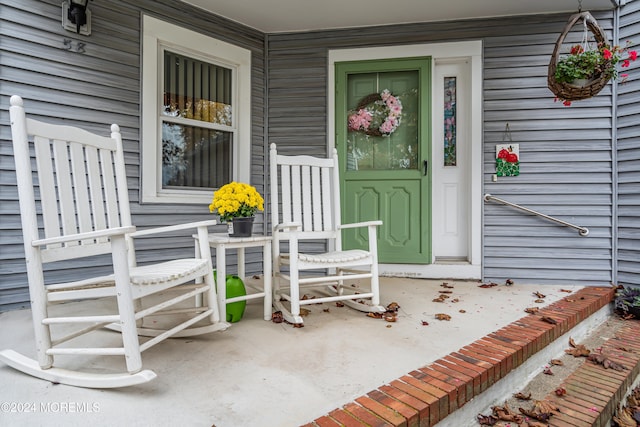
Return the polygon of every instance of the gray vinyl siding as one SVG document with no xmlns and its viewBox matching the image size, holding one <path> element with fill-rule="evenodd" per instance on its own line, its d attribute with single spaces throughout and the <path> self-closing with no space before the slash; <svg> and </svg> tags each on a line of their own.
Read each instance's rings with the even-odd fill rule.
<svg viewBox="0 0 640 427">
<path fill-rule="evenodd" d="M 618 272 L 617 283 L 623 285 L 633 285 L 640 286 L 640 64 L 636 62 L 630 68 L 628 82 L 619 86 L 617 108 L 617 162 L 618 202 L 617 209 L 618 217 L 617 232 L 618 244 L 617 258 Z M 636 50 L 640 49 L 640 1 L 631 1 L 621 10 L 619 42 L 624 43 L 628 40 L 632 41 Z"/>
<path fill-rule="evenodd" d="M 555 41 L 567 22 L 568 14 L 513 17 L 267 35 L 175 0 L 102 0 L 89 3 L 93 14 L 91 37 L 77 36 L 61 29 L 59 0 L 1 0 L 0 75 L 0 310 L 29 304 L 8 117 L 9 96 L 23 95 L 29 116 L 47 121 L 61 119 L 95 132 L 107 132 L 111 123 L 119 123 L 123 131 L 134 223 L 143 226 L 157 226 L 212 218 L 205 206 L 140 204 L 140 25 L 142 12 L 248 49 L 252 51 L 252 128 L 251 181 L 267 199 L 265 163 L 270 142 L 275 142 L 284 154 L 326 155 L 328 111 L 327 60 L 329 49 L 398 45 L 450 41 L 481 40 L 484 46 L 483 83 L 483 191 L 591 229 L 589 237 L 580 237 L 575 231 L 494 203 L 483 203 L 483 280 L 501 282 L 509 278 L 519 283 L 607 284 L 615 275 L 614 261 L 618 259 L 620 283 L 640 283 L 640 223 L 640 176 L 639 111 L 640 83 L 636 65 L 628 84 L 620 87 L 618 103 L 618 143 L 614 151 L 612 92 L 610 84 L 596 98 L 578 102 L 568 108 L 556 103 L 546 85 L 546 69 Z M 513 142 L 521 144 L 521 175 L 493 182 L 495 145 L 503 142 L 505 124 L 509 123 Z M 146 240 L 139 247 L 142 261 L 193 253 L 191 240 L 169 236 L 160 240 Z M 623 9 L 621 38 L 638 40 L 638 2 L 631 2 Z M 52 268 L 51 281 L 75 275 L 75 264 L 65 263 Z M 593 12 L 599 22 L 611 35 L 613 12 Z M 260 271 L 260 254 L 251 252 L 248 271 Z M 107 261 L 97 259 L 95 271 L 106 268 Z M 264 217 L 259 217 L 256 232 L 264 232 Z M 64 39 L 72 39 L 73 50 L 65 50 Z M 79 42 L 85 43 L 83 54 L 74 51 Z M 161 241 L 173 249 L 155 249 Z M 316 244 L 304 249 L 321 250 Z M 615 209 L 620 215 L 619 221 L 614 220 Z"/>
<path fill-rule="evenodd" d="M 484 46 L 484 192 L 537 211 L 589 229 L 589 237 L 583 237 L 575 230 L 494 202 L 484 204 L 483 265 L 484 279 L 502 283 L 509 278 L 521 283 L 545 283 L 606 285 L 611 282 L 613 273 L 612 259 L 613 241 L 612 205 L 613 189 L 612 170 L 612 97 L 610 83 L 596 98 L 573 102 L 569 108 L 555 101 L 547 86 L 547 70 L 552 50 L 564 24 L 543 33 L 520 36 L 486 37 Z M 500 177 L 494 183 L 496 144 L 511 143 L 520 145 L 520 175 L 516 177 Z M 612 36 L 612 15 L 595 14 L 600 26 Z"/>
<path fill-rule="evenodd" d="M 265 168 L 264 161 L 264 35 L 257 31 L 210 14 L 181 2 L 170 0 L 101 0 L 88 4 L 92 14 L 92 35 L 85 37 L 63 30 L 61 23 L 61 0 L 1 0 L 0 75 L 1 88 L 0 129 L 0 213 L 1 217 L 0 272 L 0 311 L 26 305 L 29 301 L 9 124 L 8 109 L 10 96 L 16 94 L 23 96 L 28 116 L 45 121 L 63 121 L 97 133 L 108 134 L 110 123 L 119 123 L 123 134 L 133 222 L 142 227 L 166 225 L 214 218 L 205 206 L 194 205 L 140 204 L 140 93 L 141 17 L 144 13 L 250 50 L 252 54 L 252 149 L 251 180 L 264 195 Z M 166 236 L 162 238 L 144 240 L 137 246 L 141 263 L 154 259 L 167 259 L 193 255 L 193 241 L 189 238 Z M 65 263 L 52 267 L 47 277 L 51 282 L 65 279 L 74 274 L 77 263 Z M 248 272 L 260 271 L 262 258 L 259 252 L 247 251 Z M 107 271 L 108 258 L 95 259 L 95 272 Z M 255 231 L 263 233 L 263 216 L 259 216 Z M 65 50 L 64 39 L 72 39 L 72 50 Z M 84 43 L 84 53 L 75 52 L 79 42 Z M 234 252 L 230 257 L 230 264 L 236 262 Z"/>
<path fill-rule="evenodd" d="M 485 192 L 589 228 L 589 237 L 581 237 L 575 231 L 500 205 L 484 204 L 483 247 L 483 280 L 502 282 L 509 278 L 521 283 L 555 283 L 608 284 L 612 277 L 612 114 L 610 85 L 594 99 L 577 103 L 568 108 L 556 103 L 546 85 L 547 66 L 556 41 L 568 20 L 567 14 L 405 25 L 289 34 L 268 35 L 268 58 L 269 140 L 288 152 L 326 155 L 327 89 L 327 52 L 331 49 L 467 40 L 482 40 L 484 45 L 483 138 L 483 184 Z M 490 181 L 495 169 L 495 145 L 501 142 L 508 122 L 514 143 L 519 143 L 522 159 L 520 177 L 501 177 L 497 183 Z M 602 27 L 611 33 L 613 14 L 593 12 Z"/>
</svg>

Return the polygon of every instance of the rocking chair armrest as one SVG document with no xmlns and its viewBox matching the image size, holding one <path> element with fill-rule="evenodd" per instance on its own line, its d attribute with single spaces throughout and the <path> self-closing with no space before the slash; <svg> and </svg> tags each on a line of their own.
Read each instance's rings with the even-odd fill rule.
<svg viewBox="0 0 640 427">
<path fill-rule="evenodd" d="M 302 227 L 302 224 L 298 222 L 289 222 L 291 223 L 286 223 L 276 224 L 274 227 L 274 232 L 285 231 L 300 231 Z"/>
<path fill-rule="evenodd" d="M 371 221 L 367 221 L 356 223 L 347 224 L 343 224 L 338 227 L 338 229 L 343 229 L 354 228 L 372 226 L 380 226 L 384 223 L 380 220 L 373 220 Z"/>
<path fill-rule="evenodd" d="M 195 228 L 213 226 L 217 224 L 217 220 L 208 220 L 204 221 L 194 222 L 168 226 L 146 229 L 135 232 L 131 234 L 131 237 L 138 237 L 162 233 L 178 231 Z"/>
<path fill-rule="evenodd" d="M 101 230 L 80 233 L 35 240 L 31 242 L 31 245 L 35 247 L 39 246 L 83 240 L 88 240 L 121 235 L 124 235 L 135 232 L 136 226 L 125 226 L 123 227 L 118 227 Z"/>
</svg>

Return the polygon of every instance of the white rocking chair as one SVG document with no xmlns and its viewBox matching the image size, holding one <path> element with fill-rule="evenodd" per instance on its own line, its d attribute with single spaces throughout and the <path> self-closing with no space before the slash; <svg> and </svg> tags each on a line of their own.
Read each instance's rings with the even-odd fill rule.
<svg viewBox="0 0 640 427">
<path fill-rule="evenodd" d="M 287 156 L 277 154 L 276 144 L 271 144 L 270 159 L 271 208 L 273 235 L 274 306 L 282 313 L 285 320 L 294 324 L 304 324 L 300 311 L 301 305 L 341 301 L 348 306 L 364 312 L 384 313 L 385 309 L 380 303 L 376 231 L 382 221 L 370 221 L 352 224 L 341 224 L 339 170 L 337 153 L 334 149 L 331 157 L 325 159 L 308 156 Z M 368 250 L 342 250 L 341 233 L 344 228 L 366 227 L 368 235 Z M 330 252 L 320 253 L 300 253 L 299 248 L 302 241 L 322 242 L 329 245 Z M 369 279 L 370 289 L 361 291 L 343 282 L 348 279 Z M 305 288 L 320 288 L 331 295 L 311 298 L 300 293 Z M 282 242 L 288 243 L 288 248 L 288 252 L 281 252 Z M 284 305 L 285 300 L 289 302 L 290 310 Z M 288 267 L 288 273 L 282 270 Z"/>
<path fill-rule="evenodd" d="M 44 123 L 26 118 L 22 98 L 13 95 L 10 102 L 10 115 L 23 234 L 37 356 L 37 361 L 11 350 L 0 351 L 0 360 L 16 369 L 45 380 L 79 387 L 102 388 L 122 387 L 148 382 L 157 376 L 154 372 L 142 369 L 141 352 L 171 336 L 189 336 L 227 329 L 228 324 L 220 321 L 213 279 L 207 228 L 216 222 L 208 221 L 137 231 L 131 222 L 122 140 L 118 125 L 111 125 L 111 137 L 99 136 L 78 128 Z M 200 258 L 172 260 L 150 265 L 136 266 L 133 238 L 159 232 L 174 232 L 197 229 L 200 244 Z M 112 373 L 77 371 L 59 367 L 58 357 L 69 355 L 88 358 L 107 355 L 124 356 L 127 371 Z M 51 273 L 42 266 L 57 261 L 71 261 L 75 271 L 69 275 L 76 279 L 65 283 L 45 283 L 45 276 Z M 86 315 L 77 314 L 78 304 L 88 305 L 90 299 L 104 298 L 116 299 L 106 313 Z M 112 255 L 98 258 L 111 267 L 99 277 L 80 278 L 76 274 L 85 267 L 96 276 L 95 258 L 81 259 L 102 254 Z M 113 337 L 97 330 L 105 327 L 120 330 L 123 345 L 108 346 Z M 92 332 L 100 347 L 90 347 L 86 339 L 72 347 L 71 341 Z M 145 327 L 143 320 L 149 316 L 163 326 L 156 328 Z M 36 159 L 34 171 L 30 155 L 30 144 Z M 203 296 L 204 304 L 195 304 L 195 296 Z M 52 327 L 61 325 L 63 330 L 52 333 Z M 139 339 L 139 335 L 153 338 Z M 39 228 L 45 229 L 42 237 Z"/>
</svg>

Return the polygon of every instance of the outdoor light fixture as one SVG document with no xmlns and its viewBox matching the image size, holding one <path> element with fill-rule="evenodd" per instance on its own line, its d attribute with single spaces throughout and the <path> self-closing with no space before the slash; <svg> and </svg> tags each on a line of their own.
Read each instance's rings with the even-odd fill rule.
<svg viewBox="0 0 640 427">
<path fill-rule="evenodd" d="M 87 9 L 88 3 L 89 0 L 70 0 L 62 2 L 62 22 L 63 26 L 66 30 L 73 31 L 79 34 L 90 35 L 91 31 L 91 11 Z"/>
</svg>

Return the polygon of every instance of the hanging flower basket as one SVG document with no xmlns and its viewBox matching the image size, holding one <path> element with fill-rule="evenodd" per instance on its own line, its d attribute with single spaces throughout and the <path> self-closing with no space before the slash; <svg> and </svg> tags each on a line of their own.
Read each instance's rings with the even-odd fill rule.
<svg viewBox="0 0 640 427">
<path fill-rule="evenodd" d="M 601 56 L 601 60 L 595 75 L 589 77 L 582 82 L 574 82 L 559 81 L 556 77 L 556 73 L 560 60 L 560 50 L 567 35 L 579 20 L 585 24 L 585 34 L 587 28 L 593 35 L 599 50 L 604 49 L 609 46 L 608 38 L 605 33 L 599 26 L 597 22 L 589 12 L 581 12 L 571 16 L 563 31 L 557 40 L 548 68 L 548 87 L 559 99 L 567 101 L 587 99 L 596 95 L 603 89 L 615 73 L 615 65 L 611 57 Z M 573 47 L 571 54 L 585 54 L 586 49 L 581 52 L 575 51 Z M 586 42 L 586 33 L 584 42 Z"/>
<path fill-rule="evenodd" d="M 588 11 L 572 15 L 556 44 L 548 69 L 548 87 L 556 96 L 556 100 L 562 100 L 565 106 L 571 105 L 571 101 L 589 98 L 598 94 L 611 79 L 617 79 L 619 75 L 617 68 L 619 61 L 622 68 L 630 67 L 630 62 L 637 60 L 637 52 L 629 50 L 631 42 L 627 41 L 624 47 L 609 45 L 606 35 Z M 568 54 L 560 57 L 560 49 L 565 38 L 575 24 L 582 19 L 584 27 L 582 43 L 573 45 Z M 590 43 L 589 31 L 593 34 L 595 39 L 595 46 Z M 623 73 L 619 74 L 623 83 L 629 74 Z"/>
</svg>

